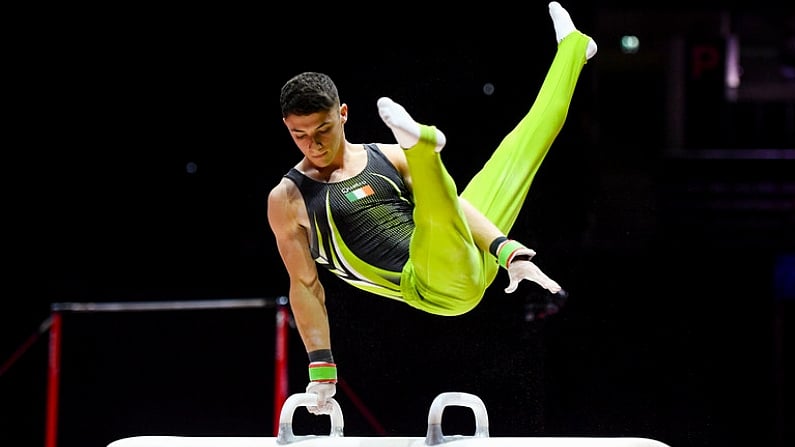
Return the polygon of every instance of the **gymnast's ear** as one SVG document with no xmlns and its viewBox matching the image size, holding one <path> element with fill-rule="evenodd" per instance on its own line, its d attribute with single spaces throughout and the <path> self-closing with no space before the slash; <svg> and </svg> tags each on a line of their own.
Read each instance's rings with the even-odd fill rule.
<svg viewBox="0 0 795 447">
<path fill-rule="evenodd" d="M 343 103 L 340 107 L 340 116 L 341 120 L 343 123 L 347 121 L 348 113 L 348 108 L 347 104 Z"/>
</svg>

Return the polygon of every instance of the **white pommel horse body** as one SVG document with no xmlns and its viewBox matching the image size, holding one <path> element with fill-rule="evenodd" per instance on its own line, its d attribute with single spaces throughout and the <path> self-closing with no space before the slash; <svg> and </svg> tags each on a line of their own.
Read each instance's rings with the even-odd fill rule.
<svg viewBox="0 0 795 447">
<path fill-rule="evenodd" d="M 106 447 L 282 447 L 286 446 L 303 447 L 425 447 L 446 444 L 450 447 L 671 447 L 653 439 L 634 437 L 489 437 L 489 423 L 485 406 L 480 398 L 472 394 L 459 392 L 446 392 L 438 395 L 434 400 L 429 411 L 427 433 L 425 437 L 344 437 L 344 420 L 340 406 L 335 399 L 330 399 L 332 407 L 330 432 L 328 436 L 314 435 L 294 435 L 292 420 L 295 410 L 299 406 L 312 406 L 316 404 L 316 395 L 312 393 L 299 393 L 291 395 L 284 403 L 280 415 L 277 437 L 195 437 L 173 436 L 139 436 L 120 439 L 111 443 Z M 442 413 L 447 406 L 459 406 L 471 408 L 475 417 L 475 432 L 472 436 L 456 435 L 445 436 L 442 431 Z"/>
</svg>

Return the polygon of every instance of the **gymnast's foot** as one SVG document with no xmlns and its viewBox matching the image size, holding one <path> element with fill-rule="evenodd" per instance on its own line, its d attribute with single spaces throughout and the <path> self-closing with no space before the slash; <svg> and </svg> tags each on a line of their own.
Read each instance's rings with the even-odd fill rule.
<svg viewBox="0 0 795 447">
<path fill-rule="evenodd" d="M 549 12 L 552 19 L 556 35 L 556 39 L 559 44 L 566 36 L 577 30 L 567 10 L 562 7 L 558 2 L 553 1 L 549 3 Z M 586 60 L 589 59 L 595 55 L 597 51 L 597 46 L 595 42 L 591 37 L 586 48 Z"/>
<path fill-rule="evenodd" d="M 417 145 L 421 140 L 427 143 L 433 144 L 435 152 L 440 152 L 446 143 L 446 137 L 442 132 L 434 127 L 425 126 L 415 122 L 405 109 L 404 107 L 387 97 L 380 97 L 377 102 L 379 113 L 383 121 L 392 131 L 399 145 L 405 149 L 410 149 Z M 425 127 L 426 132 L 423 132 L 423 127 Z"/>
</svg>

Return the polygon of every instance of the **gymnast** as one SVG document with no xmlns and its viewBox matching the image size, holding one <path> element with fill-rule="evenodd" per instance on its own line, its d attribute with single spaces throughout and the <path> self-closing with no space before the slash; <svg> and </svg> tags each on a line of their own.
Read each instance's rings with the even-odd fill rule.
<svg viewBox="0 0 795 447">
<path fill-rule="evenodd" d="M 440 154 L 447 142 L 445 134 L 434 126 L 417 123 L 402 105 L 385 96 L 376 101 L 379 114 L 398 144 L 364 144 L 347 142 L 344 130 L 349 111 L 330 76 L 317 72 L 303 72 L 289 79 L 281 88 L 280 101 L 283 121 L 303 157 L 268 194 L 268 220 L 289 278 L 289 303 L 309 360 L 309 383 L 305 391 L 318 395 L 318 406 L 307 407 L 313 414 L 330 414 L 329 399 L 336 393 L 337 367 L 332 352 L 324 289 L 318 277 L 318 264 L 355 287 L 379 296 L 397 300 L 422 311 L 441 316 L 460 316 L 476 307 L 502 267 L 510 277 L 505 293 L 513 293 L 523 279 L 537 283 L 551 294 L 565 295 L 563 288 L 531 261 L 537 252 L 508 236 L 526 198 L 534 176 L 565 121 L 578 78 L 586 62 L 597 53 L 596 42 L 576 28 L 568 12 L 557 2 L 550 2 L 549 10 L 558 43 L 556 53 L 531 109 L 502 141 L 459 195 L 456 183 L 446 170 Z M 462 150 L 450 146 L 453 155 Z"/>
</svg>

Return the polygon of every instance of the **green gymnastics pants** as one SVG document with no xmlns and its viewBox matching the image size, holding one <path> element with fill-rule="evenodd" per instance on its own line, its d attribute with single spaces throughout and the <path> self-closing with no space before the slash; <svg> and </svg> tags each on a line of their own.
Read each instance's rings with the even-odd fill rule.
<svg viewBox="0 0 795 447">
<path fill-rule="evenodd" d="M 480 302 L 487 288 L 496 277 L 499 267 L 493 255 L 486 250 L 480 250 L 475 244 L 466 220 L 459 204 L 456 184 L 442 163 L 440 154 L 434 151 L 436 129 L 423 125 L 420 143 L 405 151 L 413 185 L 415 205 L 414 218 L 416 226 L 410 246 L 410 257 L 401 274 L 401 292 L 408 305 L 433 314 L 455 316 L 468 312 Z M 508 234 L 522 208 L 532 181 L 550 147 L 564 124 L 576 84 L 586 60 L 585 54 L 589 38 L 580 32 L 573 32 L 560 42 L 555 56 L 536 99 L 527 114 L 501 142 L 490 158 L 464 189 L 460 195 L 493 222 L 504 234 Z"/>
</svg>

